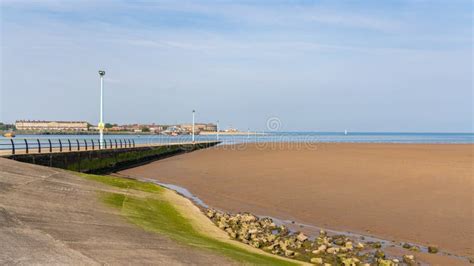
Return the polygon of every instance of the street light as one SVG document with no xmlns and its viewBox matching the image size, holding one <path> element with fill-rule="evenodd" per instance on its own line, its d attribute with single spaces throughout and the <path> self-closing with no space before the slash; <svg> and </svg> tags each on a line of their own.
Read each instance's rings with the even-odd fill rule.
<svg viewBox="0 0 474 266">
<path fill-rule="evenodd" d="M 102 149 L 103 147 L 103 131 L 105 127 L 104 123 L 103 122 L 103 78 L 105 74 L 105 71 L 101 70 L 98 71 L 100 78 L 100 120 L 98 126 L 100 134 L 99 148 Z"/>
<path fill-rule="evenodd" d="M 192 113 L 192 141 L 194 144 L 195 140 L 195 110 L 193 110 Z"/>
</svg>

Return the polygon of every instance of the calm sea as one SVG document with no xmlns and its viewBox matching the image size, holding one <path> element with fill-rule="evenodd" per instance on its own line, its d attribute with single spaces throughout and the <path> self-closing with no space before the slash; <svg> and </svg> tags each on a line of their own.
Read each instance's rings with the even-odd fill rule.
<svg viewBox="0 0 474 266">
<path fill-rule="evenodd" d="M 466 143 L 470 144 L 474 144 L 474 133 L 386 133 L 360 132 L 356 133 L 350 132 L 347 135 L 340 132 L 271 132 L 266 134 L 234 135 L 220 135 L 219 139 L 224 144 L 231 144 L 255 142 L 323 142 L 346 143 L 435 143 L 458 144 Z M 173 136 L 151 135 L 105 135 L 104 139 L 110 139 L 113 141 L 123 139 L 133 139 L 137 144 L 150 143 L 166 143 L 187 142 L 192 140 L 190 135 L 171 137 Z M 20 141 L 25 138 L 32 141 L 38 138 L 44 140 L 50 139 L 56 141 L 59 139 L 78 139 L 97 140 L 99 135 L 18 135 L 14 138 L 15 142 Z M 197 135 L 196 141 L 214 140 L 218 139 L 215 135 L 201 136 Z M 0 137 L 0 143 L 10 142 L 7 138 Z"/>
</svg>

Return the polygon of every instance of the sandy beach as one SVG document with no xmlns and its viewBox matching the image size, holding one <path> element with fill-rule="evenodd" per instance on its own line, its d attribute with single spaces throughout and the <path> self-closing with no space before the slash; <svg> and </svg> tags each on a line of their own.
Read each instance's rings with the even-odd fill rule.
<svg viewBox="0 0 474 266">
<path fill-rule="evenodd" d="M 389 240 L 407 241 L 424 245 L 430 244 L 439 246 L 441 250 L 464 256 L 473 256 L 474 237 L 473 214 L 473 145 L 467 144 L 320 144 L 311 147 L 286 143 L 269 145 L 222 146 L 181 155 L 120 172 L 120 174 L 138 178 L 151 178 L 166 183 L 182 186 L 211 206 L 222 210 L 234 212 L 248 211 L 256 214 L 294 220 L 298 222 L 337 230 L 341 230 L 376 236 Z"/>
</svg>

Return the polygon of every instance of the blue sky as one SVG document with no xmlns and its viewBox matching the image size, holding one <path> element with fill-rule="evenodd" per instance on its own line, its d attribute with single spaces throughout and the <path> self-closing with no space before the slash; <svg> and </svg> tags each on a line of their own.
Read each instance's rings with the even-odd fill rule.
<svg viewBox="0 0 474 266">
<path fill-rule="evenodd" d="M 243 1 L 118 1 L 1 0 L 1 79 L 0 120 L 10 122 L 17 119 L 84 120 L 97 124 L 99 87 L 97 70 L 102 68 L 107 71 L 105 83 L 106 95 L 105 121 L 120 123 L 178 123 L 190 121 L 192 109 L 196 109 L 198 121 L 213 122 L 220 119 L 222 125 L 244 129 L 265 130 L 268 118 L 277 117 L 281 122 L 280 130 L 293 131 L 410 131 L 473 132 L 472 66 L 473 52 L 472 1 Z"/>
</svg>

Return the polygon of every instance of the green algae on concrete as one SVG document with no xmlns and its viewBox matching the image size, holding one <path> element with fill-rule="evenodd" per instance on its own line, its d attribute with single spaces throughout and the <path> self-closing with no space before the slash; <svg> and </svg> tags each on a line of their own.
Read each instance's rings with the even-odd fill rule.
<svg viewBox="0 0 474 266">
<path fill-rule="evenodd" d="M 108 205 L 120 210 L 121 215 L 125 216 L 129 221 L 141 227 L 146 230 L 165 235 L 181 243 L 197 248 L 208 250 L 224 255 L 244 264 L 273 265 L 298 265 L 298 264 L 261 254 L 253 253 L 249 251 L 231 244 L 220 241 L 196 231 L 191 222 L 187 219 L 168 201 L 162 195 L 164 188 L 152 184 L 129 179 L 120 178 L 108 176 L 103 176 L 83 174 L 80 175 L 90 180 L 94 180 L 123 190 L 134 190 L 150 193 L 145 197 L 131 196 L 130 194 L 102 192 L 102 200 Z"/>
<path fill-rule="evenodd" d="M 165 188 L 158 186 L 151 183 L 144 182 L 140 182 L 133 179 L 113 177 L 111 176 L 105 176 L 88 174 L 80 173 L 76 173 L 79 175 L 87 179 L 96 181 L 105 184 L 122 189 L 131 189 L 139 191 L 155 193 L 156 194 L 163 192 Z"/>
<path fill-rule="evenodd" d="M 89 158 L 84 158 L 77 161 L 68 165 L 66 169 L 74 171 L 83 172 L 84 170 L 89 171 L 100 169 L 106 169 L 112 167 L 117 164 L 124 162 L 129 162 L 138 161 L 144 158 L 159 155 L 164 155 L 179 152 L 183 147 L 176 145 L 174 146 L 168 146 L 154 147 L 149 149 L 135 150 L 128 150 L 125 152 L 114 152 L 117 150 L 112 150 L 114 156 L 108 157 L 96 157 L 92 156 Z"/>
</svg>

